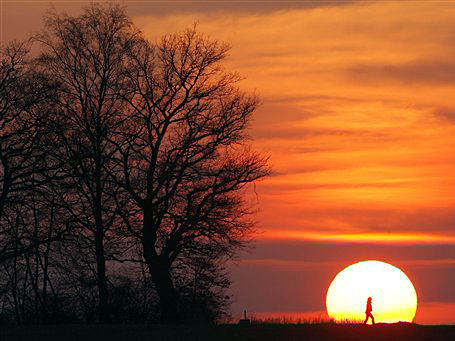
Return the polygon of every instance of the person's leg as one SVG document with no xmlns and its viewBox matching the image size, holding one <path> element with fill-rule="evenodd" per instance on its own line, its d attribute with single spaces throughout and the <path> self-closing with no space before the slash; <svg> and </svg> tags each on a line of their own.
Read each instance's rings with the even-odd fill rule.
<svg viewBox="0 0 455 341">
<path fill-rule="evenodd" d="M 364 324 L 366 324 L 368 320 L 368 316 L 369 318 L 368 314 L 366 314 L 366 318 L 365 319 Z"/>
<path fill-rule="evenodd" d="M 373 326 L 375 323 L 374 316 L 370 313 L 370 314 L 372 321 Z"/>
</svg>

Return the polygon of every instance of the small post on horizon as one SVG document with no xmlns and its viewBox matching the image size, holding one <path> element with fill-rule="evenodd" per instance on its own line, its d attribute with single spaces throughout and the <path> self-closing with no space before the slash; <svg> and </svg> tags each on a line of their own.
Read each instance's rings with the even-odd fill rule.
<svg viewBox="0 0 455 341">
<path fill-rule="evenodd" d="M 249 319 L 247 319 L 247 313 L 245 308 L 244 313 L 244 319 L 240 319 L 239 324 L 242 325 L 249 325 L 251 323 Z"/>
</svg>

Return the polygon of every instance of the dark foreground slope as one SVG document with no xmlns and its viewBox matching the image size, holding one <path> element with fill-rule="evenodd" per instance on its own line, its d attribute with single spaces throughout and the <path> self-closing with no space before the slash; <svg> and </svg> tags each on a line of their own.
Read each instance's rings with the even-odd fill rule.
<svg viewBox="0 0 455 341">
<path fill-rule="evenodd" d="M 106 325 L 100 326 L 90 325 L 34 326 L 9 327 L 0 326 L 0 341 L 19 341 L 23 340 L 32 341 L 42 340 L 49 341 L 71 341 L 75 340 L 88 341 L 96 340 L 105 341 L 143 341 L 180 340 L 231 340 L 235 341 L 246 340 L 257 340 L 261 341 L 276 340 L 364 340 L 368 341 L 377 340 L 455 340 L 455 326 L 424 326 L 405 324 L 399 324 L 368 326 L 349 324 L 312 324 L 308 325 L 259 325 L 243 326 L 233 325 L 211 326 L 179 326 L 139 325 Z"/>
</svg>

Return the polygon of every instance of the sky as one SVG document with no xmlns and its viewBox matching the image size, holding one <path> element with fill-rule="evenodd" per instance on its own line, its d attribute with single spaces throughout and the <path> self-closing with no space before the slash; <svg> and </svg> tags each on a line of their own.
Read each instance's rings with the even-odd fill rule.
<svg viewBox="0 0 455 341">
<path fill-rule="evenodd" d="M 402 269 L 415 285 L 419 304 L 415 322 L 426 324 L 455 323 L 455 161 L 455 2 L 449 1 L 187 1 L 124 1 L 129 14 L 147 38 L 153 41 L 166 34 L 178 32 L 197 23 L 197 30 L 215 39 L 229 43 L 231 47 L 225 67 L 246 77 L 240 84 L 243 90 L 254 92 L 261 98 L 261 105 L 255 113 L 250 129 L 251 143 L 255 149 L 269 156 L 274 175 L 256 184 L 256 194 L 249 199 L 257 209 L 258 233 L 252 249 L 239 255 L 239 259 L 232 267 L 233 318 L 239 318 L 244 308 L 257 316 L 279 316 L 297 314 L 310 318 L 325 316 L 325 296 L 329 285 L 337 273 L 352 263 L 371 259 L 385 261 Z M 1 1 L 1 43 L 14 39 L 22 39 L 42 28 L 42 16 L 51 2 L 31 1 Z M 52 3 L 58 9 L 76 15 L 87 2 L 63 1 Z"/>
</svg>

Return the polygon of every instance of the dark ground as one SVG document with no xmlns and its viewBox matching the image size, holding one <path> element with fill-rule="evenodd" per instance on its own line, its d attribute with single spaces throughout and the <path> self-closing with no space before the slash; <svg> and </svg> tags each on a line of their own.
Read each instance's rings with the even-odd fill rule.
<svg viewBox="0 0 455 341">
<path fill-rule="evenodd" d="M 133 341 L 190 340 L 232 340 L 236 341 L 245 340 L 362 340 L 370 341 L 377 340 L 455 340 L 455 326 L 425 326 L 406 324 L 381 324 L 374 326 L 368 326 L 349 324 L 310 324 L 306 325 L 252 325 L 240 326 L 236 325 L 204 326 L 117 325 L 68 325 L 46 326 L 0 326 L 0 341 L 34 341 L 38 340 L 53 341 L 73 341 L 77 340 L 86 341 L 98 340 L 103 341 Z"/>
</svg>

